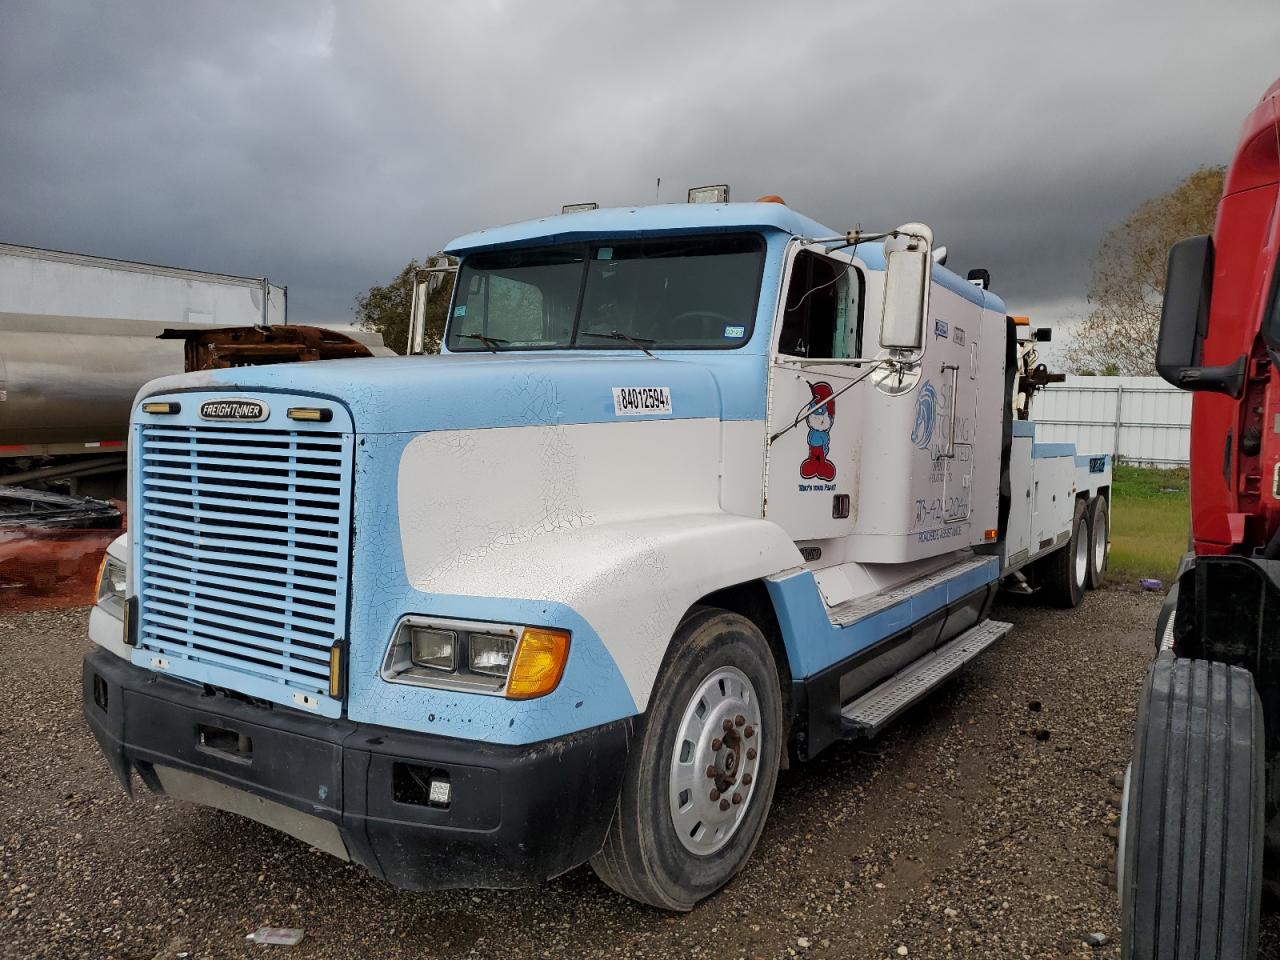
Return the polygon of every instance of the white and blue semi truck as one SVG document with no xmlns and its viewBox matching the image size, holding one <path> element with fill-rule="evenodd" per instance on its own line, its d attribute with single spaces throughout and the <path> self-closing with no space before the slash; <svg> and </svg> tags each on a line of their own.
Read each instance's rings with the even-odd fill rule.
<svg viewBox="0 0 1280 960">
<path fill-rule="evenodd" d="M 107 557 L 83 677 L 84 713 L 120 783 L 247 815 L 407 888 L 514 887 L 538 883 L 588 861 L 613 889 L 657 907 L 685 911 L 729 881 L 748 859 L 765 823 L 779 769 L 845 738 L 870 736 L 1010 629 L 987 616 L 1001 583 L 1073 606 L 1100 580 L 1106 558 L 1110 460 L 1036 440 L 1027 402 L 1045 373 L 1034 361 L 1035 333 L 1010 316 L 979 270 L 966 281 L 945 268 L 928 226 L 912 223 L 883 234 L 837 233 L 777 202 L 681 204 L 576 212 L 465 235 L 448 248 L 459 264 L 441 355 L 225 369 L 157 379 L 139 392 L 130 423 L 129 535 Z"/>
</svg>

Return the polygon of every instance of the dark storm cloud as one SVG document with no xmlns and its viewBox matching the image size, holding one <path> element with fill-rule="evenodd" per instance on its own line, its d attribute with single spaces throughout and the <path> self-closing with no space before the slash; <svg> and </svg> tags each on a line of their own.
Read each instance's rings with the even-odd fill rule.
<svg viewBox="0 0 1280 960">
<path fill-rule="evenodd" d="M 0 240 L 269 277 L 289 285 L 293 320 L 343 321 L 356 293 L 471 228 L 555 212 L 564 201 L 593 200 L 612 205 L 651 201 L 660 175 L 663 201 L 680 199 L 689 184 L 729 181 L 736 200 L 773 192 L 836 229 L 926 219 L 952 251 L 952 267 L 988 266 L 1012 307 L 1063 320 L 1084 312 L 1090 256 L 1103 230 L 1198 166 L 1227 159 L 1243 115 L 1279 71 L 1280 9 L 1273 1 L 1215 6 L 1105 0 L 1063 4 L 1022 2 L 936 5 L 595 3 L 311 4 L 4 4 L 0 14 Z"/>
</svg>

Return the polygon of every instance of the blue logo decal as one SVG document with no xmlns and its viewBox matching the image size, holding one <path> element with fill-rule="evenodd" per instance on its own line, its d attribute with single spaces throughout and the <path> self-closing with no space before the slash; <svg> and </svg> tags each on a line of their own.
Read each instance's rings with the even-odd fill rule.
<svg viewBox="0 0 1280 960">
<path fill-rule="evenodd" d="M 937 403 L 937 393 L 931 382 L 926 381 L 919 390 L 916 401 L 914 425 L 912 430 L 911 439 L 914 446 L 921 449 L 927 449 L 931 442 L 935 426 Z"/>
<path fill-rule="evenodd" d="M 947 321 L 939 319 L 935 319 L 935 337 L 943 339 L 947 339 L 949 335 L 949 326 Z"/>
</svg>

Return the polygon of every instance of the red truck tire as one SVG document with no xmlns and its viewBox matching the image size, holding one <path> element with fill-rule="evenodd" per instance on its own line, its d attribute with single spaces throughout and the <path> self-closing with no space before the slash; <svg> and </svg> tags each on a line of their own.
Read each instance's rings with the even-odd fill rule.
<svg viewBox="0 0 1280 960">
<path fill-rule="evenodd" d="M 1202 660 L 1177 659 L 1165 653 L 1150 666 L 1138 711 L 1135 750 L 1123 800 L 1118 868 L 1122 934 L 1121 955 L 1128 960 L 1195 957 L 1199 960 L 1248 960 L 1256 955 L 1262 886 L 1265 753 L 1262 707 L 1250 673 L 1243 668 Z"/>
</svg>

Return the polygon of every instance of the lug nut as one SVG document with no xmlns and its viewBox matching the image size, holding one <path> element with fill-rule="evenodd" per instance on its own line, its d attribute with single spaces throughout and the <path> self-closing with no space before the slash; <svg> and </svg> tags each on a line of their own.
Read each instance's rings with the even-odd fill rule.
<svg viewBox="0 0 1280 960">
<path fill-rule="evenodd" d="M 741 803 L 743 798 L 741 794 L 735 792 L 732 797 L 732 803 L 736 805 Z"/>
<path fill-rule="evenodd" d="M 710 792 L 710 800 L 714 802 L 720 799 L 720 793 L 718 789 L 713 788 Z"/>
<path fill-rule="evenodd" d="M 706 769 L 706 776 L 710 779 L 715 779 L 718 775 L 719 771 L 715 765 L 709 765 Z"/>
<path fill-rule="evenodd" d="M 746 723 L 744 715 L 737 715 L 734 720 L 735 725 L 738 727 L 741 727 Z"/>
<path fill-rule="evenodd" d="M 733 721 L 726 717 L 722 723 L 722 727 L 724 731 L 728 732 L 733 729 Z"/>
<path fill-rule="evenodd" d="M 719 751 L 722 746 L 722 742 L 720 738 L 714 738 L 711 743 L 711 748 L 715 751 Z"/>
<path fill-rule="evenodd" d="M 749 748 L 747 752 L 747 759 L 752 760 L 756 759 L 757 753 L 756 748 Z"/>
<path fill-rule="evenodd" d="M 721 799 L 719 803 L 719 809 L 722 811 L 727 811 L 730 806 L 729 800 L 725 799 Z"/>
<path fill-rule="evenodd" d="M 755 732 L 753 726 L 747 726 L 744 731 L 745 738 L 749 739 L 753 737 Z"/>
<path fill-rule="evenodd" d="M 742 778 L 742 782 L 744 786 L 749 786 L 752 782 L 753 778 L 750 773 L 745 773 Z"/>
</svg>

